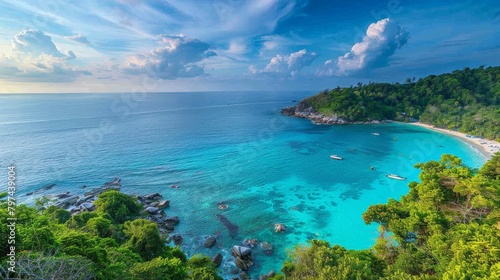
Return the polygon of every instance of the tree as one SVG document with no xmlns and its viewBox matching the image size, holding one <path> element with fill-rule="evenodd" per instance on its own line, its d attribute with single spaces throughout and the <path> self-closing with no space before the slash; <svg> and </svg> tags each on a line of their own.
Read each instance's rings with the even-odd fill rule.
<svg viewBox="0 0 500 280">
<path fill-rule="evenodd" d="M 45 254 L 43 253 L 24 253 L 20 255 L 16 264 L 18 272 L 17 277 L 20 279 L 54 279 L 77 280 L 85 280 L 94 278 L 95 274 L 92 268 L 92 262 L 85 258 L 80 256 L 57 256 L 52 253 Z"/>
<path fill-rule="evenodd" d="M 369 251 L 351 251 L 337 245 L 330 247 L 330 244 L 324 241 L 312 240 L 310 247 L 298 246 L 291 252 L 289 258 L 282 267 L 282 271 L 286 279 L 295 280 L 293 279 L 310 280 L 316 279 L 320 280 L 341 279 L 379 279 L 383 274 L 385 263 Z"/>
<path fill-rule="evenodd" d="M 137 253 L 145 260 L 151 260 L 155 258 L 163 255 L 166 251 L 164 241 L 161 237 L 158 228 L 157 224 L 151 221 L 143 219 L 139 219 L 132 221 L 126 221 L 124 225 L 123 230 L 126 235 L 128 239 L 126 244 L 132 251 Z"/>
<path fill-rule="evenodd" d="M 109 214 L 113 221 L 117 223 L 122 223 L 129 219 L 133 218 L 139 215 L 142 207 L 135 199 L 128 195 L 119 192 L 114 190 L 104 192 L 98 196 L 98 200 L 95 201 L 95 205 L 97 206 L 97 213 L 104 214 Z"/>
<path fill-rule="evenodd" d="M 222 277 L 218 276 L 216 270 L 215 265 L 209 257 L 201 255 L 195 255 L 190 258 L 187 264 L 188 270 L 188 278 L 186 279 L 193 280 L 222 280 Z"/>
<path fill-rule="evenodd" d="M 161 257 L 158 257 L 144 263 L 137 263 L 131 268 L 131 272 L 135 279 L 162 280 L 179 280 L 186 279 L 187 275 L 186 269 L 180 259 L 174 258 L 169 259 Z"/>
<path fill-rule="evenodd" d="M 102 217 L 93 217 L 95 218 L 90 218 L 87 222 L 85 227 L 87 231 L 93 234 L 102 238 L 111 237 L 113 233 L 114 229 L 114 228 L 111 221 Z"/>
</svg>

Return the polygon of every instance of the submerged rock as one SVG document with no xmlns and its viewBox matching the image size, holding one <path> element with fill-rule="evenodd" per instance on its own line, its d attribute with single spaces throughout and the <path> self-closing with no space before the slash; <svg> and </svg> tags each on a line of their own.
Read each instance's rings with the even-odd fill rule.
<svg viewBox="0 0 500 280">
<path fill-rule="evenodd" d="M 275 225 L 275 231 L 278 232 L 286 231 L 287 230 L 285 225 L 280 223 L 279 223 Z"/>
<path fill-rule="evenodd" d="M 259 277 L 259 280 L 266 280 L 275 276 L 275 273 L 272 269 L 270 272 L 266 274 Z"/>
<path fill-rule="evenodd" d="M 177 235 L 173 235 L 172 238 L 173 241 L 176 246 L 180 246 L 181 245 L 183 241 L 183 237 L 181 235 L 175 234 Z"/>
<path fill-rule="evenodd" d="M 204 246 L 207 248 L 211 248 L 215 245 L 216 241 L 217 241 L 215 237 L 211 236 L 209 236 L 204 242 Z"/>
<path fill-rule="evenodd" d="M 216 215 L 218 219 L 229 231 L 229 233 L 230 237 L 234 239 L 238 232 L 239 228 L 238 226 L 234 224 L 225 217 L 224 215 L 220 214 L 216 214 Z"/>
</svg>

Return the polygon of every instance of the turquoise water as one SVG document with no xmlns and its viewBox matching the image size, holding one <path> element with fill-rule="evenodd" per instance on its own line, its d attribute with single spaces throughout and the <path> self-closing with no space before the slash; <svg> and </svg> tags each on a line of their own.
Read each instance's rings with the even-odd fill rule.
<svg viewBox="0 0 500 280">
<path fill-rule="evenodd" d="M 278 271 L 286 257 L 286 250 L 316 237 L 353 249 L 363 249 L 371 247 L 378 234 L 376 225 L 366 226 L 360 216 L 370 204 L 386 202 L 388 198 L 398 198 L 408 191 L 407 182 L 418 179 L 418 171 L 412 167 L 416 162 L 438 159 L 442 153 L 452 153 L 462 158 L 469 166 L 480 167 L 486 159 L 460 140 L 418 127 L 401 124 L 327 126 L 315 125 L 308 121 L 279 115 L 279 109 L 314 92 L 214 92 L 210 93 L 159 93 L 140 96 L 127 94 L 13 95 L 0 95 L 0 169 L 14 162 L 18 173 L 18 200 L 30 203 L 34 199 L 25 193 L 50 184 L 57 185 L 46 194 L 63 192 L 84 193 L 82 186 L 96 187 L 115 177 L 122 178 L 123 192 L 143 194 L 157 191 L 172 202 L 166 214 L 179 216 L 181 220 L 175 231 L 184 237 L 183 249 L 190 255 L 201 252 L 211 256 L 221 251 L 226 257 L 220 272 L 230 279 L 229 273 L 233 267 L 229 254 L 230 248 L 250 237 L 273 244 L 273 254 L 268 255 L 257 246 L 252 250 L 257 264 L 249 272 L 254 278 L 273 269 Z M 234 239 L 216 217 L 221 213 L 240 228 Z M 203 238 L 214 234 L 220 238 L 213 249 L 202 248 Z M 274 233 L 275 223 L 284 223 L 289 230 L 284 233 Z M 406 177 L 408 181 L 397 181 L 385 177 L 390 172 Z M 329 154 L 339 154 L 344 161 L 331 160 Z M 220 202 L 228 203 L 229 209 L 221 210 L 217 207 Z M 169 188 L 173 184 L 180 185 L 178 189 Z"/>
</svg>

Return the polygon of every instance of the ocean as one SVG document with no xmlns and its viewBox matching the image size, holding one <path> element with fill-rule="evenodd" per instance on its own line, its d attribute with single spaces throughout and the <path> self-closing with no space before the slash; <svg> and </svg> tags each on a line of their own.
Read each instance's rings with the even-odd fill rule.
<svg viewBox="0 0 500 280">
<path fill-rule="evenodd" d="M 241 245 L 246 238 L 272 244 L 272 254 L 256 246 L 252 249 L 255 262 L 249 274 L 256 278 L 272 269 L 279 272 L 288 250 L 311 239 L 322 239 L 352 249 L 368 249 L 378 236 L 377 225 L 365 225 L 360 215 L 372 204 L 384 203 L 390 198 L 398 198 L 408 192 L 408 182 L 418 180 L 418 170 L 412 167 L 415 163 L 439 159 L 444 152 L 459 156 L 469 166 L 479 168 L 486 159 L 461 140 L 422 128 L 398 123 L 341 125 L 336 126 L 314 125 L 310 121 L 280 115 L 279 110 L 316 92 L 299 92 L 207 92 L 120 94 L 66 94 L 0 95 L 0 170 L 11 164 L 16 165 L 18 202 L 33 203 L 34 197 L 25 194 L 47 185 L 56 184 L 45 195 L 67 192 L 80 194 L 115 177 L 122 178 L 122 192 L 143 194 L 158 192 L 171 201 L 171 207 L 166 209 L 167 216 L 178 215 L 181 221 L 173 234 L 181 234 L 184 239 L 182 249 L 190 256 L 201 253 L 212 256 L 221 251 L 225 260 L 219 271 L 230 280 L 230 271 L 236 267 L 231 261 L 230 250 L 233 245 Z M 216 215 L 221 214 L 240 228 L 238 233 L 232 237 Z M 210 235 L 218 236 L 217 244 L 211 249 L 203 248 L 203 240 Z M 409 178 L 405 182 L 387 178 L 389 172 Z M 283 223 L 287 228 L 286 232 L 274 233 L 275 223 Z M 333 153 L 345 158 L 339 161 L 328 158 Z M 228 205 L 227 209 L 218 209 L 219 202 Z M 175 184 L 180 188 L 169 188 Z"/>
</svg>

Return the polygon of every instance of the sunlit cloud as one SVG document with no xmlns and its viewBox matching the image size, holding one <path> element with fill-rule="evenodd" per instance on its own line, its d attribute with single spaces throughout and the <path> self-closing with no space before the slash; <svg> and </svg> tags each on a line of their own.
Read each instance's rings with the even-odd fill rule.
<svg viewBox="0 0 500 280">
<path fill-rule="evenodd" d="M 390 57 L 394 55 L 397 50 L 407 43 L 409 35 L 399 24 L 387 18 L 374 23 L 370 24 L 362 41 L 353 45 L 351 51 L 339 57 L 335 60 L 327 60 L 317 73 L 320 76 L 345 76 L 381 67 L 387 65 Z"/>
<path fill-rule="evenodd" d="M 294 77 L 298 75 L 301 70 L 305 67 L 309 66 L 319 55 L 313 52 L 311 54 L 304 49 L 299 51 L 292 53 L 288 55 L 277 55 L 271 59 L 271 60 L 262 70 L 258 69 L 253 65 L 249 67 L 249 71 L 253 74 L 267 74 L 288 77 Z"/>
<path fill-rule="evenodd" d="M 7 54 L 0 54 L 0 78 L 7 79 L 11 81 L 34 82 L 67 82 L 75 80 L 80 75 L 91 75 L 91 72 L 85 69 L 81 69 L 70 64 L 70 60 L 76 59 L 76 56 L 70 49 L 64 53 L 60 52 L 52 41 L 51 37 L 40 31 L 31 29 L 22 31 L 15 35 L 11 43 L 11 51 Z"/>
<path fill-rule="evenodd" d="M 131 56 L 127 58 L 123 69 L 126 73 L 133 74 L 146 74 L 155 78 L 166 79 L 189 78 L 196 77 L 204 74 L 204 68 L 196 64 L 206 58 L 217 55 L 214 51 L 210 50 L 210 45 L 197 39 L 189 38 L 183 35 L 170 36 L 160 35 L 161 42 L 161 46 L 147 53 Z"/>
</svg>

